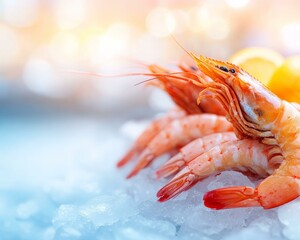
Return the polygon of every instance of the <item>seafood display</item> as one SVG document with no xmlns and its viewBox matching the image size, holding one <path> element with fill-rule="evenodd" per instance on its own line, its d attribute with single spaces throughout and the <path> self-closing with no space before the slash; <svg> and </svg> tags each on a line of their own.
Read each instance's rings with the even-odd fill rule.
<svg viewBox="0 0 300 240">
<path fill-rule="evenodd" d="M 180 72 L 171 72 L 158 66 L 152 65 L 148 67 L 152 73 L 146 76 L 153 76 L 156 80 L 150 83 L 161 88 L 169 94 L 178 107 L 163 117 L 154 121 L 140 136 L 126 155 L 118 162 L 118 167 L 124 166 L 128 162 L 137 158 L 137 163 L 127 177 L 131 178 L 162 154 L 177 151 L 174 156 L 156 171 L 157 178 L 167 177 L 176 174 L 167 185 L 158 191 L 157 196 L 159 201 L 165 201 L 176 196 L 210 175 L 216 174 L 226 170 L 234 170 L 253 175 L 262 180 L 256 188 L 245 186 L 235 186 L 212 190 L 204 195 L 204 205 L 213 209 L 219 209 L 260 206 L 266 209 L 273 208 L 284 204 L 300 196 L 300 120 L 299 105 L 282 100 L 270 91 L 257 80 L 241 68 L 233 64 L 190 54 L 196 64 L 191 66 L 179 65 Z"/>
</svg>

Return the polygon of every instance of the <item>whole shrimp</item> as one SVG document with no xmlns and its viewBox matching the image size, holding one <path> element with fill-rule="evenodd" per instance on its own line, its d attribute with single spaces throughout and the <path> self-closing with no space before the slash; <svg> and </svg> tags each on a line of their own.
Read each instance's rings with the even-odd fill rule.
<svg viewBox="0 0 300 240">
<path fill-rule="evenodd" d="M 290 201 L 296 198 L 300 195 L 300 113 L 294 105 L 280 99 L 245 71 L 231 63 L 211 59 L 203 56 L 197 57 L 191 54 L 200 70 L 212 79 L 212 82 L 203 81 L 195 84 L 207 88 L 203 91 L 208 91 L 213 94 L 215 98 L 219 100 L 227 112 L 227 118 L 233 125 L 235 132 L 239 138 L 248 138 L 258 140 L 266 145 L 275 146 L 279 146 L 283 159 L 279 167 L 268 177 L 263 180 L 255 189 L 247 186 L 240 186 L 217 189 L 206 193 L 204 197 L 204 204 L 208 207 L 215 209 L 219 209 L 240 207 L 261 206 L 266 209 L 277 207 Z M 174 182 L 182 179 L 187 186 L 192 181 L 186 177 L 187 169 L 183 169 L 168 186 L 164 187 L 157 195 L 163 200 L 170 196 L 178 194 L 180 186 Z M 199 162 L 194 162 L 194 164 L 189 163 L 189 173 L 199 173 Z M 203 92 L 199 95 L 198 102 L 204 97 Z"/>
<path fill-rule="evenodd" d="M 270 146 L 259 143 L 257 140 L 247 139 L 235 140 L 224 142 L 201 154 L 186 164 L 186 167 L 181 170 L 172 180 L 157 193 L 157 198 L 162 202 L 174 197 L 183 191 L 188 189 L 198 182 L 211 175 L 227 170 L 236 170 L 247 174 L 249 173 L 253 173 L 257 176 L 264 178 L 273 173 L 274 171 L 283 160 L 279 147 Z"/>
</svg>

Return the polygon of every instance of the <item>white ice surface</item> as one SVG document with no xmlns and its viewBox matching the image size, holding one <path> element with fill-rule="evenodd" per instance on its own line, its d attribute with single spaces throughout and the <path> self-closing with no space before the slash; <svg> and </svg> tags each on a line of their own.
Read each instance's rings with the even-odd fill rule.
<svg viewBox="0 0 300 240">
<path fill-rule="evenodd" d="M 216 176 L 211 176 L 188 191 L 167 202 L 162 203 L 156 202 L 156 193 L 168 180 L 157 181 L 153 175 L 155 166 L 166 160 L 167 156 L 160 158 L 150 167 L 144 170 L 135 178 L 126 181 L 125 177 L 131 166 L 116 170 L 115 164 L 131 144 L 133 139 L 144 127 L 147 121 L 136 122 L 132 121 L 121 126 L 110 121 L 85 118 L 40 118 L 24 119 L 9 117 L 0 119 L 0 157 L 0 239 L 37 239 L 41 240 L 88 239 L 102 239 L 131 240 L 148 239 L 154 240 L 183 239 L 189 240 L 234 239 L 244 240 L 275 239 L 300 239 L 300 201 L 296 200 L 278 208 L 266 211 L 260 208 L 251 208 L 214 211 L 203 206 L 202 198 L 204 193 L 215 188 L 232 185 L 245 185 L 254 186 L 250 180 L 240 173 L 228 171 Z"/>
</svg>

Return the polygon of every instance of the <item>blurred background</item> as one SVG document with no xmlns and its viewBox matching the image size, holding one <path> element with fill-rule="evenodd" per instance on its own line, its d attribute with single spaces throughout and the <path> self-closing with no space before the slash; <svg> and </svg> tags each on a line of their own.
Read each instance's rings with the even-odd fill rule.
<svg viewBox="0 0 300 240">
<path fill-rule="evenodd" d="M 273 49 L 286 56 L 300 52 L 300 32 L 299 1 L 295 0 L 278 1 L 238 0 L 192 0 L 188 1 L 176 0 L 154 0 L 148 1 L 130 0 L 126 1 L 116 0 L 0 0 L 0 99 L 1 109 L 14 108 L 18 111 L 27 112 L 34 106 L 43 109 L 66 109 L 105 112 L 124 111 L 124 107 L 130 108 L 147 103 L 145 92 L 141 87 L 132 87 L 141 79 L 125 78 L 96 78 L 69 72 L 71 71 L 85 71 L 99 73 L 121 73 L 135 72 L 135 60 L 147 63 L 176 64 L 184 53 L 169 35 L 173 34 L 180 43 L 188 50 L 225 60 L 236 51 L 247 46 L 259 46 Z"/>
</svg>

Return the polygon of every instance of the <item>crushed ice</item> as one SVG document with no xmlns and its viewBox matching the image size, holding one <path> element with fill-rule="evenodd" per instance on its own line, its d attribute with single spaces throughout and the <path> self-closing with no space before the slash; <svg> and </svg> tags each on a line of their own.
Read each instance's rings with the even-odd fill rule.
<svg viewBox="0 0 300 240">
<path fill-rule="evenodd" d="M 116 162 L 131 144 L 132 140 L 146 125 L 148 121 L 130 122 L 126 123 L 119 129 L 107 129 L 104 125 L 99 128 L 99 123 L 95 121 L 84 124 L 80 122 L 81 140 L 74 138 L 74 129 L 78 127 L 76 123 L 63 130 L 65 134 L 63 138 L 43 139 L 40 143 L 40 147 L 36 149 L 36 155 L 29 162 L 41 167 L 40 156 L 44 156 L 47 161 L 54 161 L 56 168 L 50 167 L 47 175 L 43 176 L 44 172 L 34 174 L 34 183 L 27 180 L 24 188 L 21 178 L 8 187 L 2 181 L 0 196 L 0 233 L 1 239 L 53 239 L 57 240 L 72 239 L 100 239 L 131 240 L 146 239 L 157 240 L 180 239 L 198 239 L 207 240 L 220 239 L 224 240 L 237 239 L 285 239 L 292 240 L 299 239 L 300 231 L 298 225 L 300 221 L 300 201 L 296 200 L 278 208 L 267 211 L 259 208 L 250 208 L 216 211 L 205 208 L 202 201 L 203 194 L 209 190 L 225 186 L 241 184 L 251 186 L 255 185 L 247 177 L 240 173 L 232 171 L 224 172 L 216 176 L 211 176 L 176 198 L 164 203 L 158 203 L 155 196 L 158 189 L 165 184 L 167 180 L 156 181 L 153 174 L 155 165 L 142 171 L 137 177 L 126 181 L 125 176 L 131 166 L 120 170 L 115 168 Z M 17 139 L 17 135 L 11 136 L 9 141 L 14 144 L 14 156 L 19 152 L 23 153 L 28 145 L 22 146 L 27 140 Z M 0 165 L 9 170 L 8 161 L 11 153 L 5 150 L 2 155 L 3 159 Z M 53 146 L 52 151 L 59 150 L 62 156 L 51 154 L 44 146 Z M 26 163 L 21 168 L 29 173 L 37 170 L 33 168 L 25 169 Z M 43 128 L 48 125 L 43 122 L 33 126 Z M 60 123 L 49 129 L 60 131 Z M 61 146 L 67 141 L 66 152 L 61 151 Z M 169 156 L 162 156 L 158 161 L 163 162 Z M 5 178 L 10 178 L 10 173 L 4 173 Z M 8 128 L 17 126 L 9 125 Z M 34 135 L 32 141 L 36 140 Z M 22 173 L 21 177 L 26 176 Z"/>
</svg>

